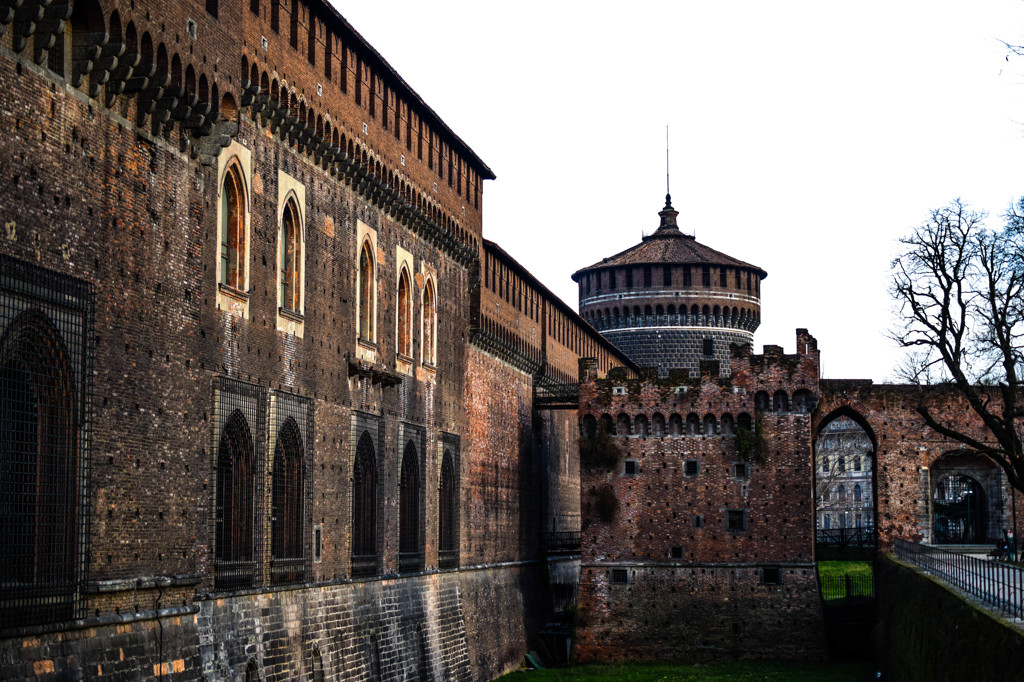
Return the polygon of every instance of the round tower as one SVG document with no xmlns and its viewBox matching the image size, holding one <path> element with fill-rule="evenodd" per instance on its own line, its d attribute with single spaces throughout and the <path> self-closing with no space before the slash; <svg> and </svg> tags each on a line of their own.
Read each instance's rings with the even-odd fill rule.
<svg viewBox="0 0 1024 682">
<path fill-rule="evenodd" d="M 641 367 L 657 367 L 660 376 L 666 376 L 670 369 L 687 368 L 694 377 L 700 370 L 702 361 L 717 361 L 722 375 L 729 373 L 730 344 L 753 344 L 753 334 L 760 322 L 760 281 L 768 275 L 760 268 L 731 257 L 697 242 L 693 236 L 682 233 L 677 224 L 678 212 L 672 207 L 670 195 L 666 195 L 666 203 L 660 214 L 660 227 L 637 245 L 574 273 L 571 278 L 579 284 L 579 314 Z"/>
</svg>

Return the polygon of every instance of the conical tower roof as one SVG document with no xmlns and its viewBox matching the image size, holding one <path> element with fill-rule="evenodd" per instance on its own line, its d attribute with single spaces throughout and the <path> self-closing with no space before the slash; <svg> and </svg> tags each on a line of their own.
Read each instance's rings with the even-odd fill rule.
<svg viewBox="0 0 1024 682">
<path fill-rule="evenodd" d="M 643 237 L 642 242 L 592 265 L 579 270 L 572 275 L 573 281 L 578 281 L 583 274 L 595 269 L 626 265 L 651 265 L 668 264 L 691 265 L 722 265 L 730 267 L 750 269 L 757 272 L 762 280 L 767 277 L 767 273 L 759 267 L 745 262 L 718 251 L 696 241 L 694 236 L 683 233 L 679 228 L 676 221 L 678 213 L 671 205 L 671 197 L 667 193 L 665 206 L 659 213 L 661 220 L 660 227 L 653 233 Z"/>
</svg>

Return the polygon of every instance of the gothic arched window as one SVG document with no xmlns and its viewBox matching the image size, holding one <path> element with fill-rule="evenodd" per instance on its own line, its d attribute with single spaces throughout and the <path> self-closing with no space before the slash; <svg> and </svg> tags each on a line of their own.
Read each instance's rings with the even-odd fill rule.
<svg viewBox="0 0 1024 682">
<path fill-rule="evenodd" d="M 369 433 L 364 431 L 358 442 L 353 473 L 352 514 L 352 575 L 371 575 L 375 573 L 377 556 L 376 535 L 376 476 L 375 449 Z"/>
<path fill-rule="evenodd" d="M 399 275 L 398 292 L 397 331 L 398 340 L 397 349 L 399 354 L 408 358 L 412 356 L 412 298 L 410 277 L 407 269 L 403 267 Z"/>
<path fill-rule="evenodd" d="M 286 203 L 280 224 L 280 305 L 283 309 L 298 313 L 302 313 L 302 277 L 303 249 L 302 228 L 298 210 L 293 200 L 289 199 Z"/>
<path fill-rule="evenodd" d="M 246 244 L 245 213 L 247 203 L 243 183 L 237 164 L 230 164 L 224 178 L 221 194 L 220 259 L 220 283 L 239 291 L 246 291 L 247 242 Z"/>
<path fill-rule="evenodd" d="M 419 570 L 422 566 L 422 555 L 420 544 L 419 522 L 420 518 L 420 503 L 419 467 L 417 460 L 417 452 L 414 444 L 411 440 L 406 443 L 402 461 L 401 470 L 399 505 L 399 562 L 401 571 Z"/>
<path fill-rule="evenodd" d="M 421 320 L 423 328 L 421 340 L 422 347 L 423 363 L 431 365 L 436 365 L 436 304 L 432 279 L 427 279 L 424 287 Z"/>
<path fill-rule="evenodd" d="M 366 240 L 360 250 L 359 265 L 358 314 L 359 318 L 358 330 L 359 338 L 371 342 L 375 339 L 374 309 L 375 305 L 375 261 L 370 240 Z"/>
<path fill-rule="evenodd" d="M 459 554 L 458 484 L 452 457 L 450 450 L 445 450 L 442 461 L 439 494 L 439 565 L 443 568 L 457 567 Z"/>
<path fill-rule="evenodd" d="M 0 620 L 8 626 L 57 621 L 72 617 L 78 556 L 79 504 L 78 476 L 79 466 L 79 427 L 75 385 L 70 358 L 60 334 L 45 314 L 27 311 L 14 320 L 0 339 L 0 551 L 4 557 L 0 565 L 0 592 L 5 596 L 0 606 Z M 30 598 L 31 608 L 25 609 L 20 597 Z"/>
<path fill-rule="evenodd" d="M 301 435 L 294 419 L 288 417 L 278 434 L 274 454 L 272 492 L 272 582 L 277 583 L 297 582 L 304 579 L 303 522 L 303 447 Z"/>
<path fill-rule="evenodd" d="M 216 583 L 218 587 L 244 587 L 252 584 L 255 573 L 254 537 L 255 481 L 254 442 L 247 422 L 240 410 L 234 410 L 225 425 L 219 442 L 216 477 L 215 534 Z"/>
</svg>

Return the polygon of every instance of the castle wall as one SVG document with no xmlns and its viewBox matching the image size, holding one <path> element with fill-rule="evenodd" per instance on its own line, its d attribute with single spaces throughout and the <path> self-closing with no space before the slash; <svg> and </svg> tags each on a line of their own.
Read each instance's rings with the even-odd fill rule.
<svg viewBox="0 0 1024 682">
<path fill-rule="evenodd" d="M 814 657 L 825 655 L 814 558 L 814 534 L 810 414 L 798 411 L 764 412 L 754 401 L 759 391 L 811 391 L 817 389 L 818 355 L 809 334 L 802 352 L 789 357 L 772 347 L 762 356 L 734 356 L 732 379 L 596 380 L 592 373 L 581 386 L 580 410 L 587 454 L 581 453 L 582 556 L 579 603 L 583 625 L 578 632 L 578 660 L 661 659 L 708 660 L 743 655 Z M 615 435 L 588 435 L 591 427 L 615 424 Z M 764 449 L 751 451 L 744 444 L 759 433 Z M 679 430 L 691 414 L 701 425 Z M 749 419 L 750 429 L 737 426 Z M 731 419 L 737 428 L 723 427 Z"/>
</svg>

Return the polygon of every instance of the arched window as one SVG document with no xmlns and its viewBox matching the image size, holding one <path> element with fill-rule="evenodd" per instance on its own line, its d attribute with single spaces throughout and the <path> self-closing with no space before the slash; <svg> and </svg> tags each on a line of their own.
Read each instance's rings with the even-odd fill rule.
<svg viewBox="0 0 1024 682">
<path fill-rule="evenodd" d="M 809 414 L 813 411 L 816 401 L 812 393 L 805 389 L 797 390 L 793 395 L 793 412 Z"/>
<path fill-rule="evenodd" d="M 449 568 L 457 566 L 459 557 L 458 546 L 459 529 L 458 510 L 458 491 L 457 480 L 452 456 L 450 450 L 445 450 L 443 454 L 439 492 L 439 567 L 444 568 Z"/>
<path fill-rule="evenodd" d="M 617 416 L 616 434 L 620 436 L 630 436 L 631 431 L 630 419 L 626 413 L 622 413 Z"/>
<path fill-rule="evenodd" d="M 364 430 L 358 442 L 353 473 L 352 516 L 352 575 L 372 575 L 376 572 L 377 562 L 376 529 L 376 480 L 375 449 L 370 434 Z"/>
<path fill-rule="evenodd" d="M 700 435 L 701 424 L 699 416 L 694 413 L 687 414 L 686 429 L 686 434 L 691 436 Z"/>
<path fill-rule="evenodd" d="M 398 344 L 397 349 L 399 354 L 408 358 L 412 357 L 412 297 L 410 277 L 407 269 L 403 267 L 399 275 L 398 294 L 397 326 Z"/>
<path fill-rule="evenodd" d="M 773 412 L 789 412 L 789 402 L 788 395 L 785 391 L 779 390 L 773 396 Z"/>
<path fill-rule="evenodd" d="M 845 473 L 846 469 L 846 461 L 845 456 L 840 456 L 838 459 L 838 464 L 837 469 L 839 473 Z"/>
<path fill-rule="evenodd" d="M 605 435 L 615 435 L 616 431 L 614 422 L 611 416 L 607 414 L 603 414 L 600 419 L 600 425 L 601 433 Z"/>
<path fill-rule="evenodd" d="M 597 435 L 597 423 L 595 418 L 591 415 L 585 415 L 582 421 L 581 432 L 582 437 L 593 438 Z"/>
<path fill-rule="evenodd" d="M 252 585 L 255 574 L 254 531 L 255 491 L 254 442 L 247 422 L 240 410 L 234 410 L 225 424 L 219 443 L 216 475 L 215 542 L 216 575 L 214 580 L 217 587 L 246 587 Z"/>
<path fill-rule="evenodd" d="M 71 363 L 63 339 L 48 317 L 38 312 L 25 312 L 13 321 L 0 340 L 0 550 L 4 557 L 0 565 L 0 621 L 7 626 L 60 621 L 72 617 L 76 587 L 76 566 L 78 562 L 79 496 L 77 481 L 79 473 L 78 411 Z M 25 608 L 22 598 L 30 599 L 31 608 Z"/>
<path fill-rule="evenodd" d="M 421 319 L 423 328 L 422 335 L 422 345 L 423 363 L 430 365 L 436 365 L 436 305 L 432 278 L 427 280 L 424 287 Z"/>
<path fill-rule="evenodd" d="M 419 468 L 416 447 L 411 439 L 405 446 L 401 468 L 399 507 L 399 567 L 402 572 L 414 571 L 422 569 L 422 554 L 420 543 L 419 523 L 420 517 L 420 503 Z"/>
<path fill-rule="evenodd" d="M 847 492 L 844 485 L 840 484 L 837 489 L 837 498 L 841 503 L 846 501 L 846 496 Z"/>
<path fill-rule="evenodd" d="M 679 436 L 684 434 L 684 428 L 682 418 L 678 413 L 674 413 L 670 415 L 669 424 L 669 434 L 673 436 Z"/>
<path fill-rule="evenodd" d="M 634 430 L 637 435 L 645 437 L 649 435 L 649 426 L 647 417 L 644 415 L 638 415 L 634 421 Z"/>
<path fill-rule="evenodd" d="M 652 418 L 652 435 L 659 437 L 664 436 L 666 431 L 666 425 L 664 416 L 659 413 L 655 413 Z"/>
<path fill-rule="evenodd" d="M 862 470 L 862 461 L 860 455 L 855 455 L 853 461 L 853 470 L 858 472 Z"/>
<path fill-rule="evenodd" d="M 862 489 L 859 484 L 854 486 L 854 502 L 862 502 Z"/>
<path fill-rule="evenodd" d="M 365 240 L 360 251 L 359 266 L 358 311 L 359 321 L 358 330 L 359 338 L 366 341 L 373 342 L 375 338 L 375 295 L 376 291 L 375 282 L 375 260 L 370 240 Z"/>
<path fill-rule="evenodd" d="M 220 271 L 220 283 L 239 291 L 246 291 L 247 244 L 246 240 L 245 217 L 247 202 L 240 172 L 237 164 L 230 164 L 224 178 L 221 190 Z"/>
<path fill-rule="evenodd" d="M 245 682 L 259 682 L 260 678 L 257 666 L 254 660 L 249 660 L 246 667 L 245 678 Z"/>
<path fill-rule="evenodd" d="M 753 432 L 753 424 L 751 416 L 747 413 L 744 412 L 739 414 L 737 418 L 737 430 L 743 430 L 749 432 Z"/>
<path fill-rule="evenodd" d="M 758 391 L 755 395 L 755 410 L 762 412 L 770 411 L 771 403 L 768 393 L 764 391 Z"/>
<path fill-rule="evenodd" d="M 707 414 L 704 419 L 703 423 L 705 435 L 716 435 L 718 431 L 717 426 L 717 420 L 713 414 Z"/>
<path fill-rule="evenodd" d="M 286 203 L 281 221 L 280 232 L 280 305 L 283 309 L 298 313 L 302 311 L 302 294 L 301 290 L 303 254 L 302 241 L 302 229 L 297 208 L 293 200 L 289 199 Z"/>
<path fill-rule="evenodd" d="M 301 582 L 305 576 L 303 541 L 304 536 L 303 525 L 303 447 L 301 435 L 294 419 L 288 418 L 278 433 L 273 462 L 271 534 L 272 558 L 271 577 L 274 584 Z"/>
<path fill-rule="evenodd" d="M 735 435 L 735 422 L 733 416 L 729 413 L 723 413 L 721 420 L 721 431 L 722 435 L 729 436 Z"/>
</svg>

